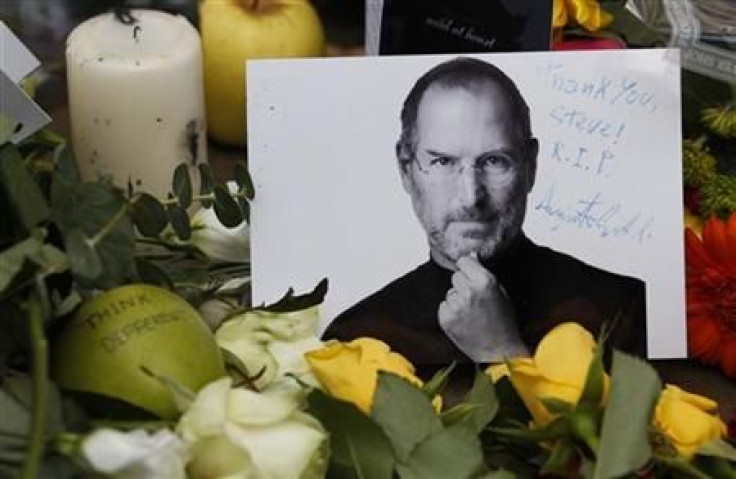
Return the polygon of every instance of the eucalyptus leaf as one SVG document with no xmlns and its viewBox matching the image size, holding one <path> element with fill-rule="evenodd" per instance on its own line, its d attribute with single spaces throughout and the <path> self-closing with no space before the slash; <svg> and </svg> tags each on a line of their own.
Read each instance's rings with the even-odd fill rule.
<svg viewBox="0 0 736 479">
<path fill-rule="evenodd" d="M 371 416 L 382 428 L 388 437 L 399 461 L 405 461 L 417 445 L 433 434 L 443 429 L 442 423 L 435 412 L 430 400 L 422 391 L 405 379 L 390 373 L 379 371 L 377 387 L 373 400 Z"/>
<path fill-rule="evenodd" d="M 222 225 L 229 228 L 233 228 L 239 225 L 243 220 L 243 216 L 238 204 L 231 196 L 225 187 L 221 185 L 216 185 L 213 190 L 214 196 L 214 207 L 216 216 Z"/>
<path fill-rule="evenodd" d="M 604 415 L 599 452 L 595 472 L 595 478 L 618 477 L 640 469 L 645 466 L 652 456 L 652 450 L 649 440 L 649 430 L 653 414 L 662 386 L 660 379 L 654 369 L 643 361 L 615 350 L 613 358 L 612 375 L 612 387 Z"/>
<path fill-rule="evenodd" d="M 2 211 L 3 215 L 11 215 L 18 220 L 27 233 L 35 226 L 48 219 L 50 215 L 50 210 L 41 190 L 26 167 L 18 150 L 14 145 L 8 143 L 0 147 L 0 195 L 8 201 L 11 211 Z"/>
<path fill-rule="evenodd" d="M 59 180 L 68 183 L 77 183 L 81 181 L 81 177 L 76 160 L 74 156 L 73 152 L 68 143 L 64 142 L 59 144 L 55 147 L 53 156 L 54 166 L 54 180 Z"/>
<path fill-rule="evenodd" d="M 187 164 L 181 163 L 175 168 L 172 185 L 173 192 L 177 199 L 179 206 L 185 209 L 191 206 L 193 193 L 191 180 Z"/>
<path fill-rule="evenodd" d="M 67 253 L 69 257 L 73 274 L 90 281 L 94 281 L 101 275 L 103 270 L 102 261 L 95 248 L 81 229 L 73 229 L 65 236 L 65 244 Z"/>
<path fill-rule="evenodd" d="M 155 197 L 147 193 L 143 193 L 132 203 L 132 219 L 139 232 L 144 236 L 154 238 L 159 236 L 168 223 L 168 216 L 165 208 Z"/>
<path fill-rule="evenodd" d="M 174 290 L 174 285 L 166 271 L 153 262 L 144 259 L 136 256 L 135 261 L 136 270 L 139 280 L 144 283 L 159 286 L 170 290 Z"/>
<path fill-rule="evenodd" d="M 411 454 L 407 461 L 401 462 L 396 469 L 401 479 L 468 479 L 480 477 L 486 472 L 481 445 L 477 435 L 471 430 L 462 426 L 454 426 L 449 428 L 436 430 L 427 438 L 421 442 Z"/>
<path fill-rule="evenodd" d="M 250 224 L 250 203 L 244 198 L 240 196 L 237 197 L 237 202 L 240 208 L 246 223 Z"/>
<path fill-rule="evenodd" d="M 31 379 L 28 375 L 12 374 L 5 376 L 0 387 L 0 463 L 20 464 L 26 455 L 27 440 L 31 425 L 31 408 L 33 393 Z M 54 385 L 49 382 L 47 406 L 44 412 L 46 416 L 46 423 L 45 438 L 50 439 L 64 430 L 61 402 L 60 394 Z"/>
<path fill-rule="evenodd" d="M 315 416 L 323 425 L 330 435 L 331 461 L 329 477 L 365 479 L 392 479 L 395 465 L 395 459 L 388 439 L 379 426 L 352 404 L 332 398 L 318 389 L 313 389 L 308 398 L 308 412 Z"/>
<path fill-rule="evenodd" d="M 177 205 L 169 207 L 168 212 L 169 216 L 169 220 L 174 231 L 178 238 L 183 241 L 190 240 L 192 231 L 189 217 L 185 209 Z"/>
<path fill-rule="evenodd" d="M 132 222 L 127 214 L 122 214 L 129 208 L 122 192 L 105 183 L 81 183 L 76 185 L 68 184 L 59 184 L 57 188 L 59 196 L 54 200 L 52 218 L 66 239 L 71 230 L 80 229 L 88 239 L 97 237 L 94 247 L 102 263 L 102 273 L 93 283 L 87 279 L 84 286 L 102 289 L 108 289 L 129 282 L 135 275 L 133 256 L 134 235 Z"/>
<path fill-rule="evenodd" d="M 239 188 L 248 199 L 251 200 L 254 198 L 255 192 L 251 177 L 245 164 L 241 163 L 237 163 L 234 168 L 234 174 L 235 180 Z"/>
<path fill-rule="evenodd" d="M 6 250 L 0 253 L 0 293 L 4 291 L 22 269 L 28 257 L 36 254 L 41 250 L 42 244 L 36 237 L 29 237 Z"/>
<path fill-rule="evenodd" d="M 200 175 L 200 196 L 207 196 L 212 194 L 215 184 L 210 166 L 206 163 L 199 163 L 198 167 Z M 201 199 L 200 202 L 203 207 L 207 208 L 212 207 L 213 201 L 209 199 Z"/>
</svg>

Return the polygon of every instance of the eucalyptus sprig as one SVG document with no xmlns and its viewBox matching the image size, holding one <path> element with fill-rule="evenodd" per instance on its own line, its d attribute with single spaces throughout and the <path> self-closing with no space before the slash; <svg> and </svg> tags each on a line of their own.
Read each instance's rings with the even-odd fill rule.
<svg viewBox="0 0 736 479">
<path fill-rule="evenodd" d="M 13 420 L 0 423 L 0 476 L 17 475 L 21 469 L 27 478 L 43 476 L 45 461 L 55 460 L 54 470 L 58 470 L 60 458 L 53 455 L 53 439 L 60 432 L 73 430 L 71 424 L 85 421 L 78 416 L 69 416 L 47 374 L 48 369 L 47 338 L 52 330 L 63 324 L 84 298 L 93 292 L 135 282 L 155 283 L 173 289 L 195 303 L 213 295 L 230 277 L 250 276 L 249 264 L 213 262 L 186 241 L 191 236 L 192 226 L 189 212 L 197 203 L 205 208 L 213 208 L 218 219 L 226 226 L 236 226 L 249 219 L 249 202 L 253 197 L 253 186 L 244 165 L 235 168 L 236 191 L 231 193 L 224 184 L 215 183 L 208 165 L 199 165 L 200 188 L 195 196 L 188 168 L 183 164 L 173 171 L 171 194 L 161 200 L 146 192 L 120 189 L 104 178 L 93 182 L 82 180 L 72 153 L 64 139 L 46 129 L 18 146 L 5 142 L 0 145 L 0 283 L 0 411 L 17 411 Z M 174 244 L 162 235 L 169 226 L 181 243 Z M 21 388 L 28 394 L 19 395 L 12 391 Z"/>
</svg>

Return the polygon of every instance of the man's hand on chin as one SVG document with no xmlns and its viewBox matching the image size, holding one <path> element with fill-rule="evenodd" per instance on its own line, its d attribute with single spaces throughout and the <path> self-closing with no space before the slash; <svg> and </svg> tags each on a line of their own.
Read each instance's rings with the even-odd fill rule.
<svg viewBox="0 0 736 479">
<path fill-rule="evenodd" d="M 461 351 L 477 363 L 493 362 L 518 357 L 528 357 L 530 353 L 520 337 L 514 314 L 513 308 L 505 292 L 492 273 L 479 263 L 476 253 L 458 259 L 457 264 L 458 269 L 452 276 L 453 287 L 448 291 L 445 300 L 439 305 L 438 316 L 440 326 Z"/>
</svg>

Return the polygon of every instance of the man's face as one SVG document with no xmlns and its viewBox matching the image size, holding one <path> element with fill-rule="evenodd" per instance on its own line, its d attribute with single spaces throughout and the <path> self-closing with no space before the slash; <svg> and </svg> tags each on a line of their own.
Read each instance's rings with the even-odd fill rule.
<svg viewBox="0 0 736 479">
<path fill-rule="evenodd" d="M 535 141 L 522 141 L 517 122 L 504 93 L 495 84 L 488 82 L 470 89 L 432 85 L 424 94 L 418 108 L 415 135 L 415 160 L 402 166 L 401 171 L 404 188 L 410 194 L 415 212 L 427 233 L 432 256 L 439 264 L 455 270 L 455 262 L 461 257 L 476 251 L 481 260 L 491 258 L 509 245 L 520 232 L 526 209 L 526 197 L 534 182 L 537 147 Z"/>
</svg>

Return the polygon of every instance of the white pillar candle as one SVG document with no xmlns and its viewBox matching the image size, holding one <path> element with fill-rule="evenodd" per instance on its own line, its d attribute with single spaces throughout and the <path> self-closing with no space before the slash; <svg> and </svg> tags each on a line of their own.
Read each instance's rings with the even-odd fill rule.
<svg viewBox="0 0 736 479">
<path fill-rule="evenodd" d="M 196 164 L 206 161 L 206 142 L 201 50 L 200 38 L 196 30 L 184 17 L 153 10 L 131 10 L 136 22 L 131 24 L 123 23 L 110 13 L 94 17 L 77 26 L 68 37 L 66 53 L 72 143 L 83 179 L 92 180 L 102 176 L 111 178 L 116 185 L 125 187 L 130 179 L 136 190 L 164 197 L 171 189 L 171 179 L 176 166 L 184 161 L 193 168 L 189 172 L 196 171 Z"/>
</svg>

